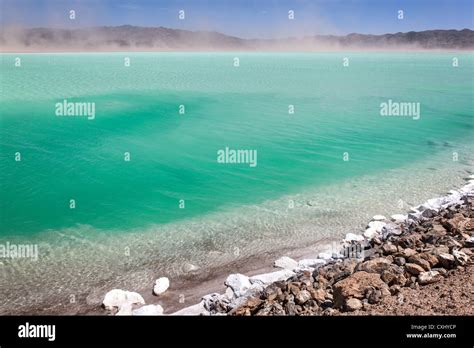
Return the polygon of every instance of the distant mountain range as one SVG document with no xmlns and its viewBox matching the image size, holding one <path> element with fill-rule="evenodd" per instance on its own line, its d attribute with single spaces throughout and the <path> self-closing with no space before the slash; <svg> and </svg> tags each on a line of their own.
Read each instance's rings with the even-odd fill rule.
<svg viewBox="0 0 474 348">
<path fill-rule="evenodd" d="M 469 29 L 457 30 L 428 30 L 424 31 L 377 35 L 351 34 L 343 36 L 327 35 L 308 36 L 299 38 L 293 37 L 278 39 L 244 39 L 216 32 L 192 31 L 159 27 L 141 27 L 124 25 L 113 27 L 98 27 L 79 29 L 57 29 L 47 28 L 13 29 L 3 28 L 0 37 L 0 44 L 2 51 L 76 51 L 80 50 L 91 51 L 184 50 L 322 50 L 357 49 L 441 49 L 470 50 L 474 49 L 474 31 Z"/>
</svg>

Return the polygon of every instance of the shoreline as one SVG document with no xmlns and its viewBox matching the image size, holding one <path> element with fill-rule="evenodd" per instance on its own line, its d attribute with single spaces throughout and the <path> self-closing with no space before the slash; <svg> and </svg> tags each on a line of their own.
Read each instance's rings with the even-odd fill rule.
<svg viewBox="0 0 474 348">
<path fill-rule="evenodd" d="M 312 272 L 325 265 L 348 260 L 352 257 L 346 257 L 334 250 L 334 244 L 332 250 L 325 250 L 321 243 L 316 243 L 320 248 L 315 250 L 314 245 L 284 253 L 284 257 L 276 260 L 280 269 L 276 271 L 269 263 L 260 263 L 260 267 L 254 268 L 260 262 L 247 263 L 237 262 L 246 265 L 238 270 L 244 274 L 239 273 L 229 274 L 225 281 L 225 286 L 222 280 L 226 270 L 221 269 L 220 276 L 206 282 L 198 282 L 198 288 L 187 287 L 188 291 L 194 291 L 194 295 L 187 299 L 186 304 L 195 299 L 201 298 L 190 306 L 166 306 L 169 298 L 175 295 L 172 289 L 157 297 L 152 295 L 143 297 L 148 308 L 164 305 L 164 314 L 179 315 L 223 315 L 235 313 L 236 309 L 243 306 L 249 301 L 261 295 L 267 287 L 277 282 L 287 282 L 290 277 L 295 277 L 302 272 Z M 375 216 L 364 233 L 359 235 L 351 233 L 347 234 L 345 239 L 339 245 L 339 251 L 341 246 L 354 246 L 361 242 L 369 242 L 382 233 L 381 220 L 391 221 L 383 225 L 394 224 L 422 219 L 426 211 L 440 211 L 460 203 L 464 197 L 474 197 L 474 175 L 470 174 L 466 184 L 458 190 L 451 190 L 448 195 L 430 199 L 414 208 L 405 215 L 396 214 L 389 220 L 381 216 Z M 274 252 L 262 257 L 260 261 L 270 260 Z M 103 311 L 102 314 L 118 312 L 120 305 L 110 311 Z M 132 314 L 132 309 L 139 306 L 130 306 L 129 310 L 118 314 Z M 373 234 L 374 227 L 380 228 L 379 233 Z M 205 290 L 210 290 L 207 295 L 200 296 Z M 290 256 L 300 261 L 292 260 Z M 297 262 L 296 266 L 290 262 Z"/>
<path fill-rule="evenodd" d="M 314 259 L 327 248 L 337 249 L 342 235 L 329 238 L 323 236 L 310 244 L 299 243 L 304 247 L 287 246 L 244 258 L 232 259 L 224 263 L 186 274 L 182 273 L 180 277 L 172 278 L 170 288 L 164 294 L 157 296 L 153 294 L 152 283 L 145 281 L 134 275 L 149 273 L 150 265 L 146 267 L 128 271 L 118 278 L 111 278 L 86 291 L 77 295 L 77 299 L 75 304 L 64 303 L 64 300 L 53 298 L 47 302 L 40 303 L 24 308 L 17 306 L 14 311 L 4 312 L 4 314 L 15 315 L 105 315 L 111 313 L 104 310 L 101 306 L 105 294 L 113 288 L 115 284 L 120 283 L 119 288 L 136 292 L 143 296 L 144 302 L 148 304 L 156 304 L 162 306 L 165 314 L 170 314 L 188 307 L 192 307 L 200 302 L 202 297 L 214 293 L 224 294 L 226 289 L 224 282 L 229 274 L 241 273 L 251 276 L 270 273 L 276 270 L 273 265 L 274 261 L 283 255 L 296 259 Z M 462 185 L 460 181 L 456 186 L 466 187 L 466 180 L 474 180 L 472 171 L 468 170 Z M 350 229 L 351 232 L 362 231 L 363 227 Z M 184 296 L 184 303 L 179 302 L 180 296 Z M 127 279 L 127 285 L 123 285 L 122 279 Z M 429 199 L 425 202 L 433 201 L 437 199 Z M 458 192 L 461 188 L 450 192 Z M 159 275 L 155 273 L 155 277 Z"/>
</svg>

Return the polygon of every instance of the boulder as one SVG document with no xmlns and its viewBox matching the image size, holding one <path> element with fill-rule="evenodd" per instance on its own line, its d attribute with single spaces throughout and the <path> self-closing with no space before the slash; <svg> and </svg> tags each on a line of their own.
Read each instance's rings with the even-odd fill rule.
<svg viewBox="0 0 474 348">
<path fill-rule="evenodd" d="M 376 232 L 381 233 L 383 228 L 386 224 L 385 222 L 379 221 L 372 221 L 368 223 L 368 228 L 373 228 Z"/>
<path fill-rule="evenodd" d="M 380 221 L 387 220 L 385 216 L 381 215 L 375 215 L 374 217 L 373 215 L 372 221 Z"/>
<path fill-rule="evenodd" d="M 382 300 L 383 296 L 382 291 L 377 289 L 368 289 L 366 296 L 367 299 L 370 304 L 374 304 L 379 302 Z M 390 295 L 391 294 L 389 290 L 388 289 Z"/>
<path fill-rule="evenodd" d="M 127 303 L 121 306 L 119 310 L 115 315 L 118 316 L 131 316 L 132 314 L 132 305 L 133 304 Z"/>
<path fill-rule="evenodd" d="M 363 306 L 362 302 L 358 299 L 354 298 L 351 298 L 347 300 L 345 304 L 345 309 L 348 311 L 355 311 L 361 309 Z"/>
<path fill-rule="evenodd" d="M 390 236 L 395 235 L 397 236 L 401 234 L 402 233 L 401 229 L 399 225 L 392 222 L 390 222 L 384 225 L 381 232 L 383 240 L 384 239 L 386 239 Z"/>
<path fill-rule="evenodd" d="M 392 296 L 396 295 L 400 292 L 401 288 L 402 287 L 398 285 L 394 285 L 389 288 L 391 289 L 389 289 Z"/>
<path fill-rule="evenodd" d="M 227 278 L 224 283 L 227 287 L 231 288 L 236 297 L 240 297 L 241 296 L 246 292 L 248 291 L 251 286 L 250 282 L 249 277 L 246 276 L 241 274 L 232 274 L 227 277 Z"/>
<path fill-rule="evenodd" d="M 251 284 L 255 284 L 253 283 L 265 285 L 270 284 L 277 281 L 285 280 L 296 274 L 292 271 L 288 270 L 280 270 L 280 271 L 262 274 L 253 276 L 249 278 Z"/>
<path fill-rule="evenodd" d="M 438 263 L 438 259 L 435 255 L 428 253 L 424 252 L 419 254 L 420 257 L 425 260 L 429 263 L 430 267 L 433 267 L 437 265 Z"/>
<path fill-rule="evenodd" d="M 398 265 L 398 266 L 402 266 L 406 264 L 406 260 L 405 258 L 400 256 L 401 257 L 395 257 L 394 259 L 394 263 Z"/>
<path fill-rule="evenodd" d="M 153 290 L 154 294 L 157 295 L 163 294 L 169 287 L 170 285 L 169 279 L 166 277 L 161 277 L 155 281 L 155 284 Z"/>
<path fill-rule="evenodd" d="M 333 289 L 334 305 L 339 308 L 343 308 L 349 298 L 364 299 L 365 295 L 369 289 L 376 289 L 381 291 L 382 296 L 390 295 L 389 289 L 386 283 L 382 281 L 379 275 L 375 273 L 370 273 L 363 271 L 359 271 L 333 285 Z"/>
<path fill-rule="evenodd" d="M 371 260 L 366 261 L 358 265 L 358 271 L 364 271 L 370 273 L 376 273 L 380 274 L 382 271 L 387 269 L 390 267 L 391 263 L 390 261 L 383 257 L 378 257 L 380 258 L 375 258 Z"/>
<path fill-rule="evenodd" d="M 224 295 L 222 295 L 218 293 L 212 293 L 202 297 L 203 305 L 204 309 L 210 313 L 210 314 L 214 314 L 227 313 L 229 309 L 228 306 L 229 302 L 230 302 L 228 298 Z"/>
<path fill-rule="evenodd" d="M 437 211 L 433 209 L 427 209 L 422 212 L 421 216 L 428 219 L 435 217 L 437 215 Z"/>
<path fill-rule="evenodd" d="M 398 250 L 396 246 L 391 243 L 384 243 L 386 244 L 382 245 L 382 249 L 384 253 L 384 254 L 388 255 L 396 253 Z"/>
<path fill-rule="evenodd" d="M 163 310 L 162 306 L 158 305 L 146 305 L 132 311 L 132 315 L 141 316 L 148 316 L 161 315 L 163 314 Z"/>
<path fill-rule="evenodd" d="M 384 270 L 381 275 L 381 279 L 390 286 L 395 285 L 403 286 L 406 284 L 407 280 L 404 275 L 393 271 L 394 270 Z"/>
<path fill-rule="evenodd" d="M 464 245 L 467 247 L 474 247 L 474 236 L 472 236 L 468 237 L 464 242 Z"/>
<path fill-rule="evenodd" d="M 184 263 L 182 267 L 182 271 L 185 273 L 189 273 L 194 272 L 200 269 L 201 268 L 197 266 L 190 263 Z"/>
<path fill-rule="evenodd" d="M 466 218 L 465 219 L 464 215 L 460 213 L 456 213 L 453 217 L 446 222 L 446 225 L 450 231 L 455 232 L 460 232 L 462 229 L 462 224 Z"/>
<path fill-rule="evenodd" d="M 417 254 L 418 253 L 414 250 L 410 248 L 407 248 L 403 249 L 401 253 L 402 253 L 402 255 L 406 258 L 408 258 L 412 256 Z"/>
<path fill-rule="evenodd" d="M 442 268 L 435 268 L 431 270 L 433 271 L 437 271 L 438 273 L 444 277 L 447 277 L 448 276 L 447 271 L 446 269 Z"/>
<path fill-rule="evenodd" d="M 448 253 L 439 253 L 437 256 L 437 258 L 439 262 L 440 265 L 445 268 L 448 269 L 454 268 L 456 264 L 456 261 L 454 256 Z"/>
<path fill-rule="evenodd" d="M 436 235 L 442 235 L 446 234 L 447 231 L 446 230 L 442 225 L 438 224 L 434 224 L 432 228 Z"/>
<path fill-rule="evenodd" d="M 443 242 L 447 247 L 451 249 L 453 248 L 457 249 L 461 249 L 463 245 L 461 243 L 451 236 L 445 236 Z"/>
<path fill-rule="evenodd" d="M 227 287 L 225 292 L 224 295 L 229 299 L 234 299 L 236 296 L 234 292 L 231 287 Z"/>
<path fill-rule="evenodd" d="M 317 259 L 322 259 L 327 261 L 332 259 L 332 252 L 320 252 L 317 257 L 319 258 Z"/>
<path fill-rule="evenodd" d="M 312 288 L 309 290 L 313 299 L 320 303 L 324 302 L 326 298 L 326 291 L 322 289 L 316 289 Z"/>
<path fill-rule="evenodd" d="M 325 260 L 316 258 L 318 259 L 303 259 L 298 262 L 298 267 L 302 269 L 309 268 L 316 268 L 325 264 L 326 262 Z"/>
<path fill-rule="evenodd" d="M 421 242 L 421 238 L 422 236 L 418 233 L 410 233 L 412 234 L 405 235 L 399 238 L 398 239 L 396 243 L 401 247 L 404 248 L 416 248 Z"/>
<path fill-rule="evenodd" d="M 370 240 L 378 236 L 379 234 L 375 228 L 370 227 L 368 228 L 367 228 L 363 234 L 366 239 Z"/>
<path fill-rule="evenodd" d="M 197 304 L 184 308 L 178 311 L 171 314 L 172 315 L 194 315 L 192 316 L 201 315 L 207 315 L 211 314 L 205 309 L 204 305 L 204 301 L 202 301 Z"/>
<path fill-rule="evenodd" d="M 113 289 L 106 294 L 103 301 L 103 305 L 106 309 L 111 310 L 115 308 L 120 308 L 126 305 L 131 304 L 129 305 L 136 304 L 146 304 L 143 298 L 139 293 L 126 291 L 119 289 Z M 130 308 L 131 311 L 131 305 Z"/>
<path fill-rule="evenodd" d="M 437 247 L 432 250 L 432 253 L 436 256 L 442 253 L 445 253 L 449 254 L 449 247 L 445 246 L 446 245 L 442 245 Z"/>
<path fill-rule="evenodd" d="M 469 260 L 469 256 L 464 253 L 464 252 L 456 250 L 453 250 L 452 253 L 455 259 L 457 264 L 462 266 L 466 264 Z"/>
<path fill-rule="evenodd" d="M 295 301 L 296 303 L 301 305 L 305 303 L 311 299 L 312 297 L 312 296 L 309 291 L 305 290 L 301 290 L 295 297 Z"/>
<path fill-rule="evenodd" d="M 419 255 L 421 254 L 416 254 L 412 256 L 411 255 L 408 259 L 408 262 L 411 263 L 416 264 L 420 266 L 425 270 L 428 271 L 431 269 L 430 265 L 431 264 Z"/>
<path fill-rule="evenodd" d="M 422 285 L 424 285 L 434 283 L 442 279 L 443 278 L 441 274 L 437 271 L 426 271 L 428 272 L 423 272 L 418 275 L 418 282 Z"/>
<path fill-rule="evenodd" d="M 422 273 L 426 271 L 420 266 L 416 264 L 412 263 L 406 263 L 404 266 L 406 271 L 411 274 L 415 276 L 420 275 L 418 274 Z"/>
<path fill-rule="evenodd" d="M 274 263 L 274 267 L 281 268 L 289 270 L 292 270 L 298 267 L 298 262 L 291 258 L 286 256 L 283 256 L 275 261 Z"/>
</svg>

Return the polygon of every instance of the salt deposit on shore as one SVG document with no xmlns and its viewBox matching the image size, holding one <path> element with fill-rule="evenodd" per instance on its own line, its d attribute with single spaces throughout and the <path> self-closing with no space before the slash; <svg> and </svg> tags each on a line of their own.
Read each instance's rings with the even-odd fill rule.
<svg viewBox="0 0 474 348">
<path fill-rule="evenodd" d="M 469 248 L 473 248 L 474 218 L 463 215 L 458 211 L 472 211 L 472 198 L 474 194 L 474 175 L 470 175 L 467 185 L 458 190 L 451 190 L 447 196 L 432 199 L 411 209 L 406 215 L 397 214 L 388 219 L 384 216 L 378 214 L 369 222 L 366 230 L 361 234 L 348 233 L 340 244 L 314 256 L 297 261 L 285 256 L 275 260 L 274 267 L 282 268 L 278 271 L 255 275 L 250 277 L 240 274 L 230 274 L 224 283 L 227 289 L 223 294 L 215 293 L 204 296 L 199 303 L 172 313 L 172 315 L 201 315 L 250 314 L 269 299 L 274 300 L 278 295 L 268 296 L 268 289 L 277 284 L 288 288 L 288 284 L 297 280 L 301 283 L 310 281 L 301 278 L 320 277 L 318 269 L 348 268 L 339 273 L 340 279 L 333 279 L 329 291 L 318 283 L 319 288 L 301 289 L 290 291 L 290 301 L 294 306 L 289 309 L 273 303 L 271 308 L 267 306 L 263 314 L 299 314 L 297 308 L 304 308 L 304 304 L 313 301 L 316 307 L 327 313 L 333 311 L 353 311 L 360 310 L 366 302 L 377 303 L 382 298 L 398 291 L 401 286 L 416 286 L 430 284 L 447 275 L 451 268 L 466 265 L 470 260 Z M 445 236 L 455 246 L 438 245 L 425 241 L 424 247 L 437 247 L 430 253 L 414 251 L 409 255 L 411 248 L 403 248 L 398 241 L 431 232 L 433 228 L 441 236 Z M 355 280 L 357 284 L 366 282 L 374 290 L 371 294 L 357 293 L 349 295 L 344 292 Z M 133 304 L 126 302 L 124 309 L 117 305 L 118 313 L 158 315 L 162 313 L 158 310 L 128 310 Z M 438 220 L 447 219 L 454 214 L 461 214 L 464 220 L 461 232 L 456 224 L 460 221 L 448 222 L 448 231 Z M 432 229 L 421 227 L 424 223 L 437 221 Z M 458 241 L 448 234 L 461 233 Z M 394 272 L 385 273 L 390 267 L 397 268 Z M 288 297 L 282 301 L 288 303 Z M 363 278 L 356 281 L 357 276 Z"/>
</svg>

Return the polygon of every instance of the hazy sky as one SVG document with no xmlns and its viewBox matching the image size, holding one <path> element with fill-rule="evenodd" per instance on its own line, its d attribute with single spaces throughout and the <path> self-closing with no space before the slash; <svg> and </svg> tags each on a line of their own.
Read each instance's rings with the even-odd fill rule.
<svg viewBox="0 0 474 348">
<path fill-rule="evenodd" d="M 280 37 L 319 34 L 345 34 L 353 32 L 378 34 L 412 30 L 417 31 L 429 29 L 454 29 L 473 28 L 473 0 L 134 0 L 0 0 L 0 21 L 2 25 L 10 24 L 25 25 L 29 27 L 48 26 L 65 28 L 104 25 L 120 25 L 127 24 L 143 26 L 161 26 L 194 30 L 213 30 L 241 37 Z M 69 12 L 72 8 L 76 11 L 76 20 L 69 20 Z M 178 20 L 178 10 L 185 10 L 185 20 Z M 295 10 L 295 20 L 288 20 L 288 10 Z M 404 20 L 397 19 L 398 10 L 404 10 Z"/>
</svg>

